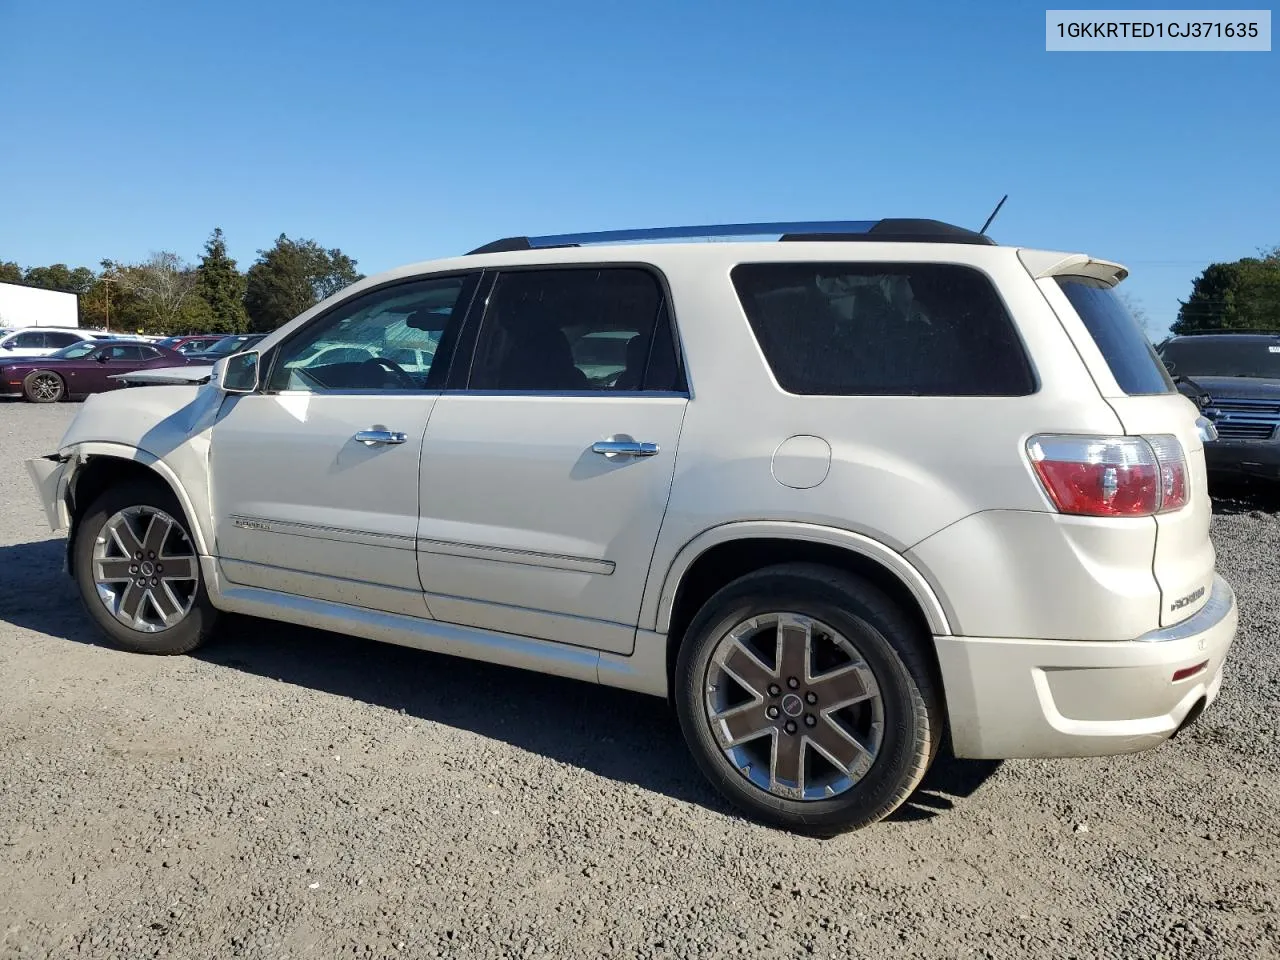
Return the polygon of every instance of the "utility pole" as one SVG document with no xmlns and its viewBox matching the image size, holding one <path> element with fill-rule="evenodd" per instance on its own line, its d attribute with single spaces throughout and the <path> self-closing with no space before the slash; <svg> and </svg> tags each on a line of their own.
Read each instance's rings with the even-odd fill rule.
<svg viewBox="0 0 1280 960">
<path fill-rule="evenodd" d="M 110 285 L 114 282 L 115 278 L 104 273 L 101 279 L 105 287 L 105 331 L 110 333 Z"/>
</svg>

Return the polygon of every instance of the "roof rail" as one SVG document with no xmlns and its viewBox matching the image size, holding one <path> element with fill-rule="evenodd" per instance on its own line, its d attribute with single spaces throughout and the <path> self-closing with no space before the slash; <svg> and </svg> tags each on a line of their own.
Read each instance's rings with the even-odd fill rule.
<svg viewBox="0 0 1280 960">
<path fill-rule="evenodd" d="M 523 236 L 502 238 L 470 251 L 468 255 L 600 244 L 689 239 L 733 238 L 775 236 L 781 241 L 939 242 L 995 245 L 994 241 L 986 235 L 944 222 L 925 219 L 883 219 L 876 221 L 824 221 L 768 222 L 646 228 L 529 237 Z"/>
<path fill-rule="evenodd" d="M 1265 337 L 1280 337 L 1280 330 L 1272 329 L 1234 328 L 1230 329 L 1206 329 L 1189 331 L 1184 333 L 1170 335 L 1169 339 L 1181 337 L 1216 336 L 1228 336 L 1243 335 Z"/>
</svg>

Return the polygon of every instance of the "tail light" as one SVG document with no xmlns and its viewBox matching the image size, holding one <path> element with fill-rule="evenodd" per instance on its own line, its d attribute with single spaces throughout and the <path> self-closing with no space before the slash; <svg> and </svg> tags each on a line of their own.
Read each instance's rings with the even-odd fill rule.
<svg viewBox="0 0 1280 960">
<path fill-rule="evenodd" d="M 1033 436 L 1026 444 L 1030 460 L 1045 491 L 1060 512 L 1073 515 L 1107 517 L 1143 517 L 1178 509 L 1189 501 L 1186 459 L 1179 441 L 1172 434 L 1144 437 L 1107 437 L 1060 435 Z"/>
<path fill-rule="evenodd" d="M 1189 502 L 1189 488 L 1187 462 L 1180 443 L 1174 435 L 1155 435 L 1144 437 L 1154 452 L 1160 471 L 1161 501 L 1159 512 L 1163 513 L 1181 508 Z"/>
</svg>

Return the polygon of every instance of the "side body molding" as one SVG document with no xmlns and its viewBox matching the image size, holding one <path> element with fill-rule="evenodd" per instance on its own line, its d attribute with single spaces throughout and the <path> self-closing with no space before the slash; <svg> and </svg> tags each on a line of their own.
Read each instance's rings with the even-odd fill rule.
<svg viewBox="0 0 1280 960">
<path fill-rule="evenodd" d="M 737 540 L 758 539 L 791 539 L 823 544 L 848 550 L 876 561 L 894 574 L 911 593 L 923 611 L 933 636 L 946 636 L 952 633 L 947 617 L 934 589 L 917 568 L 895 550 L 869 537 L 837 528 L 793 521 L 744 521 L 723 524 L 704 531 L 679 550 L 666 575 L 657 598 L 652 630 L 663 635 L 669 630 L 677 591 L 683 578 L 699 556 L 712 547 Z"/>
</svg>

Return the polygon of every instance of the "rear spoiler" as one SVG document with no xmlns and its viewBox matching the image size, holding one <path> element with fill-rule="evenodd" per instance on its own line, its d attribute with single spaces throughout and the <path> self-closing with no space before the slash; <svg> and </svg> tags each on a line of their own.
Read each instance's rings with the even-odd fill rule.
<svg viewBox="0 0 1280 960">
<path fill-rule="evenodd" d="M 1019 249 L 1018 254 L 1019 258 L 1032 277 L 1037 280 L 1061 276 L 1085 276 L 1115 286 L 1129 275 L 1128 269 L 1119 263 L 1093 258 L 1086 255 L 1027 249 Z"/>
</svg>

